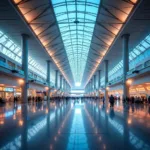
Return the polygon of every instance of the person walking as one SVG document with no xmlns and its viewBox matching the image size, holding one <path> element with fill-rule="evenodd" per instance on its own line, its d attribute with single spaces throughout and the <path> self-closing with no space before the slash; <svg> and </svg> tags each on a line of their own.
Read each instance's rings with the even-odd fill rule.
<svg viewBox="0 0 150 150">
<path fill-rule="evenodd" d="M 110 105 L 110 107 L 113 107 L 114 105 L 114 96 L 112 94 L 109 99 Z"/>
</svg>

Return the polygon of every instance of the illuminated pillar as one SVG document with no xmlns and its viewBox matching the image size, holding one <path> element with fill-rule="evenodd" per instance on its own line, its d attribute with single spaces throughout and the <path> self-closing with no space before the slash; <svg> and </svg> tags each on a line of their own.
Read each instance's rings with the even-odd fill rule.
<svg viewBox="0 0 150 150">
<path fill-rule="evenodd" d="M 60 75 L 60 89 L 62 89 L 62 75 Z"/>
<path fill-rule="evenodd" d="M 26 34 L 22 34 L 22 44 L 21 42 L 22 50 L 22 69 L 24 72 L 24 83 L 22 87 L 22 102 L 26 103 L 27 101 L 28 103 L 28 89 L 29 85 L 28 80 L 28 40 L 29 36 Z"/>
<path fill-rule="evenodd" d="M 51 63 L 51 61 L 49 60 L 47 60 L 47 79 L 48 87 L 47 96 L 47 100 L 51 99 L 50 98 L 50 73 L 51 69 L 50 71 Z"/>
<path fill-rule="evenodd" d="M 108 91 L 107 87 L 108 79 L 108 60 L 104 60 L 104 70 L 105 84 L 105 93 L 104 97 L 105 95 L 106 104 L 108 104 Z"/>
<path fill-rule="evenodd" d="M 125 35 L 122 35 L 123 45 L 123 99 L 127 98 L 128 96 L 129 98 L 129 87 L 126 83 L 127 75 L 128 70 L 129 72 L 129 36 L 131 35 L 127 34 L 123 34 Z"/>
<path fill-rule="evenodd" d="M 58 70 L 56 70 L 55 73 L 55 87 L 57 90 L 58 86 Z"/>
</svg>

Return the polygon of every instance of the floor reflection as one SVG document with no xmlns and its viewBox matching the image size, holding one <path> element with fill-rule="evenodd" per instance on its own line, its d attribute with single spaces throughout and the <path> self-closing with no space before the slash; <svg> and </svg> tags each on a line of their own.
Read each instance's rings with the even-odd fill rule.
<svg viewBox="0 0 150 150">
<path fill-rule="evenodd" d="M 150 150 L 150 141 L 149 137 L 150 133 L 150 119 L 149 106 L 145 105 L 124 105 L 120 102 L 117 102 L 114 108 L 110 108 L 103 105 L 101 101 L 90 100 L 84 99 L 86 100 L 72 100 L 68 101 L 64 100 L 60 101 L 49 102 L 31 103 L 27 105 L 23 104 L 13 105 L 14 104 L 9 104 L 0 107 L 0 150 L 23 149 L 23 150 L 30 149 L 39 149 L 40 146 L 43 149 L 59 149 L 68 150 L 72 149 L 79 150 L 89 150 L 87 149 L 97 150 L 101 149 L 114 150 L 118 149 L 125 150 L 139 150 Z"/>
<path fill-rule="evenodd" d="M 78 150 L 79 149 L 88 149 L 86 150 L 90 149 L 88 147 L 87 137 L 85 133 L 85 129 L 83 120 L 83 116 L 82 114 L 84 110 L 84 103 L 83 103 L 80 101 L 75 103 L 74 102 L 74 106 L 72 108 L 74 112 L 73 117 L 73 119 L 71 127 L 71 132 L 70 130 L 71 134 L 69 136 L 67 147 L 67 149 L 74 149 Z"/>
</svg>

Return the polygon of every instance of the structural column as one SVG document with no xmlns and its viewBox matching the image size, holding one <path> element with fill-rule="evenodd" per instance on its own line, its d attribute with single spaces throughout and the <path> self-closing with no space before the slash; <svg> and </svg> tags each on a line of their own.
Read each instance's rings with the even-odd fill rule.
<svg viewBox="0 0 150 150">
<path fill-rule="evenodd" d="M 68 85 L 66 80 L 65 82 L 66 92 L 68 92 Z"/>
<path fill-rule="evenodd" d="M 50 69 L 51 61 L 49 59 L 47 62 L 47 79 L 48 87 L 47 96 L 47 100 L 51 99 L 50 98 Z"/>
<path fill-rule="evenodd" d="M 68 92 L 68 84 L 66 80 L 65 81 L 66 92 Z"/>
<path fill-rule="evenodd" d="M 87 93 L 89 93 L 89 89 L 90 81 L 87 85 Z"/>
<path fill-rule="evenodd" d="M 96 75 L 94 75 L 94 90 L 96 90 Z"/>
<path fill-rule="evenodd" d="M 63 79 L 63 89 L 65 92 L 65 79 Z"/>
<path fill-rule="evenodd" d="M 60 75 L 60 89 L 62 89 L 62 75 Z"/>
<path fill-rule="evenodd" d="M 94 90 L 94 78 L 93 76 L 92 85 L 92 90 Z"/>
<path fill-rule="evenodd" d="M 127 75 L 128 70 L 129 72 L 129 36 L 131 35 L 127 34 L 123 34 L 125 35 L 122 35 L 123 45 L 123 99 L 127 98 L 128 96 L 129 98 L 129 87 L 126 83 Z"/>
<path fill-rule="evenodd" d="M 93 79 L 91 79 L 91 93 L 93 90 Z"/>
<path fill-rule="evenodd" d="M 91 79 L 89 82 L 89 95 L 91 91 Z"/>
<path fill-rule="evenodd" d="M 56 70 L 55 73 L 55 88 L 58 88 L 58 70 Z"/>
<path fill-rule="evenodd" d="M 22 46 L 22 69 L 24 72 L 24 83 L 22 87 L 22 102 L 26 103 L 27 101 L 28 103 L 28 89 L 29 85 L 28 80 L 28 40 L 29 36 L 26 34 L 22 34 L 22 44 L 21 42 Z"/>
<path fill-rule="evenodd" d="M 104 97 L 105 95 L 106 104 L 108 104 L 108 91 L 107 87 L 108 79 L 108 60 L 104 60 L 104 67 L 105 81 L 105 92 Z"/>
<path fill-rule="evenodd" d="M 100 93 L 101 83 L 101 70 L 98 70 L 98 87 L 99 93 L 98 91 L 99 94 L 99 98 L 101 93 L 101 91 Z"/>
<path fill-rule="evenodd" d="M 98 70 L 98 89 L 102 88 L 101 87 L 101 70 Z"/>
</svg>

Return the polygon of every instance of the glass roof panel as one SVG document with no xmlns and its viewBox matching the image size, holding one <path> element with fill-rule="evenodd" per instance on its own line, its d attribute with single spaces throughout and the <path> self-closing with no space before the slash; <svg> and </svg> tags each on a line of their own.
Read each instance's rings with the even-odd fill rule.
<svg viewBox="0 0 150 150">
<path fill-rule="evenodd" d="M 100 0 L 52 0 L 52 2 L 57 21 L 58 21 L 58 25 L 60 29 L 61 34 L 64 44 L 65 48 L 69 61 L 70 65 L 73 75 L 75 83 L 81 83 L 87 59 L 93 33 L 96 19 L 100 2 Z"/>
</svg>

